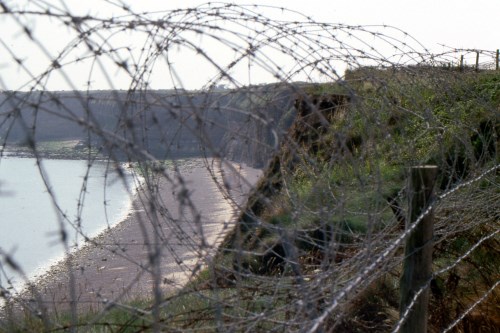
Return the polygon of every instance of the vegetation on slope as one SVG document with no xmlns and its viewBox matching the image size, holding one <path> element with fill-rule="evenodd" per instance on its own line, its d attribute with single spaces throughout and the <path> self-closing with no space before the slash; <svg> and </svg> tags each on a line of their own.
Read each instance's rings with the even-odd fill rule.
<svg viewBox="0 0 500 333">
<path fill-rule="evenodd" d="M 388 248 L 406 228 L 406 180 L 408 167 L 421 164 L 437 164 L 440 171 L 436 186 L 439 197 L 435 209 L 434 271 L 440 273 L 431 281 L 430 331 L 443 331 L 464 314 L 464 319 L 450 328 L 457 332 L 495 332 L 500 326 L 498 315 L 499 293 L 494 287 L 500 276 L 499 248 L 500 204 L 499 142 L 500 132 L 500 74 L 495 72 L 465 73 L 415 67 L 395 69 L 362 69 L 348 73 L 345 81 L 337 84 L 304 87 L 297 94 L 297 118 L 243 212 L 235 230 L 226 240 L 213 262 L 180 292 L 168 296 L 160 306 L 159 314 L 164 330 L 213 331 L 302 331 L 318 322 L 325 331 L 342 332 L 385 332 L 393 330 L 399 319 L 399 282 L 402 258 L 401 246 L 389 252 Z M 139 307 L 121 308 L 107 313 L 96 322 L 95 331 L 132 332 L 152 330 L 152 307 L 147 303 Z M 380 258 L 377 265 L 366 274 L 376 258 Z M 478 181 L 465 183 L 480 176 Z"/>
<path fill-rule="evenodd" d="M 500 178 L 498 170 L 490 172 L 479 181 L 447 195 L 450 190 L 499 164 L 500 108 L 500 76 L 497 72 L 463 73 L 424 68 L 406 68 L 393 71 L 364 69 L 347 76 L 341 86 L 322 86 L 310 88 L 301 98 L 310 109 L 322 111 L 329 128 L 309 126 L 310 135 L 304 135 L 307 126 L 292 128 L 279 154 L 269 167 L 267 175 L 251 199 L 236 231 L 227 241 L 218 258 L 199 284 L 186 289 L 187 295 L 179 298 L 205 299 L 215 303 L 206 307 L 198 305 L 177 316 L 183 328 L 206 327 L 211 324 L 228 325 L 238 322 L 262 331 L 272 328 L 278 331 L 298 330 L 325 311 L 342 290 L 405 229 L 407 167 L 421 164 L 437 164 L 440 170 L 436 190 L 442 198 L 435 209 L 436 217 L 434 271 L 444 270 L 431 283 L 430 330 L 442 331 L 478 300 L 483 300 L 454 327 L 455 331 L 494 331 L 498 326 L 498 290 L 485 294 L 500 277 L 499 247 L 500 205 L 498 186 Z M 399 319 L 399 281 L 402 252 L 398 249 L 359 285 L 355 294 L 340 300 L 342 304 L 323 324 L 329 330 L 343 332 L 390 331 Z M 340 94 L 349 100 L 348 107 L 321 108 L 321 102 Z M 452 264 L 477 244 L 476 248 L 465 259 Z M 298 122 L 311 123 L 299 117 Z"/>
</svg>

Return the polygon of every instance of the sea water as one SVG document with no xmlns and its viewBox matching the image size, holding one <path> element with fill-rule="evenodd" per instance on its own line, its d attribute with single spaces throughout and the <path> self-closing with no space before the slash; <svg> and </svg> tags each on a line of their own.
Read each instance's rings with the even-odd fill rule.
<svg viewBox="0 0 500 333">
<path fill-rule="evenodd" d="M 83 160 L 43 160 L 39 166 L 35 158 L 3 157 L 0 161 L 0 288 L 17 290 L 24 282 L 22 276 L 5 261 L 7 257 L 20 267 L 26 277 L 31 278 L 47 269 L 50 265 L 63 258 L 65 251 L 63 237 L 65 233 L 69 249 L 75 249 L 85 243 L 85 238 L 95 236 L 107 227 L 111 227 L 124 218 L 128 212 L 134 189 L 134 178 L 132 172 L 125 169 L 121 177 L 116 171 L 115 166 L 104 161 L 95 161 L 91 163 Z"/>
</svg>

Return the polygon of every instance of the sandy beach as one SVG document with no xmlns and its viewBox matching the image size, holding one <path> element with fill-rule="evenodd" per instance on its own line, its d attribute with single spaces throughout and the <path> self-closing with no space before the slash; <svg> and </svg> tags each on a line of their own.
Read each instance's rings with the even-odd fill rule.
<svg viewBox="0 0 500 333">
<path fill-rule="evenodd" d="M 152 298 L 155 284 L 160 286 L 159 290 L 164 294 L 172 292 L 186 284 L 206 263 L 233 224 L 239 206 L 243 204 L 249 191 L 259 178 L 261 171 L 247 166 L 229 162 L 220 163 L 214 160 L 204 161 L 200 159 L 191 167 L 167 172 L 164 176 L 145 180 L 133 199 L 132 208 L 127 218 L 115 227 L 104 232 L 72 255 L 70 259 L 59 263 L 35 281 L 30 289 L 16 298 L 23 307 L 27 307 L 34 311 L 66 311 L 74 299 L 79 312 L 90 310 L 98 311 L 111 303 L 121 303 L 136 299 Z"/>
</svg>

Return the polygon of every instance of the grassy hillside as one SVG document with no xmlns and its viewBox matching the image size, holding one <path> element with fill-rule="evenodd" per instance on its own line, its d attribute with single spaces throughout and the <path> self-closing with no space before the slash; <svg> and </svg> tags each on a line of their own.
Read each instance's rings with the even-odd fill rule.
<svg viewBox="0 0 500 333">
<path fill-rule="evenodd" d="M 134 332 L 151 330 L 152 315 L 156 310 L 163 331 L 230 331 L 277 332 L 304 331 L 316 326 L 330 332 L 387 332 L 396 328 L 399 317 L 399 282 L 403 257 L 401 237 L 406 227 L 408 167 L 432 163 L 440 168 L 436 188 L 433 271 L 437 273 L 430 283 L 431 293 L 429 328 L 432 333 L 450 327 L 452 332 L 497 332 L 500 326 L 498 280 L 500 276 L 499 238 L 500 222 L 500 140 L 500 74 L 496 72 L 465 73 L 416 67 L 384 70 L 362 69 L 348 73 L 343 83 L 303 86 L 296 93 L 297 118 L 282 142 L 280 150 L 271 161 L 263 178 L 244 208 L 234 232 L 229 235 L 215 258 L 193 281 L 178 293 L 167 296 L 161 304 L 153 304 L 145 300 L 128 308 L 116 309 L 99 317 L 98 323 L 107 323 L 106 327 L 95 325 L 94 331 Z M 31 317 L 25 324 L 37 323 Z"/>
<path fill-rule="evenodd" d="M 443 271 L 432 280 L 429 326 L 432 331 L 442 331 L 476 302 L 483 300 L 460 320 L 452 331 L 492 332 L 499 327 L 498 307 L 499 293 L 494 287 L 500 275 L 499 263 L 500 194 L 499 189 L 500 75 L 494 72 L 466 73 L 415 68 L 395 70 L 361 70 L 348 75 L 345 82 L 306 88 L 298 97 L 298 116 L 282 146 L 241 217 L 236 231 L 227 240 L 213 266 L 200 276 L 199 281 L 168 300 L 166 319 L 180 321 L 176 327 L 187 329 L 240 325 L 257 330 L 299 331 L 326 312 L 320 327 L 337 332 L 386 332 L 395 327 L 399 317 L 399 280 L 401 273 L 402 247 L 398 247 L 388 255 L 384 253 L 404 230 L 407 207 L 407 170 L 412 165 L 435 164 L 440 168 L 436 188 L 439 198 L 435 206 L 436 223 L 435 227 L 434 272 Z M 171 311 L 179 304 L 189 304 L 184 311 Z M 381 262 L 372 270 L 364 272 L 379 257 Z M 452 191 L 477 177 L 477 181 Z"/>
</svg>

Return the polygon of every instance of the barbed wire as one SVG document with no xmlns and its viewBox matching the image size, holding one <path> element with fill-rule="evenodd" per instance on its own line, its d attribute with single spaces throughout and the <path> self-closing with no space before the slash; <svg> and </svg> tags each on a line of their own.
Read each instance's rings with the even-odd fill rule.
<svg viewBox="0 0 500 333">
<path fill-rule="evenodd" d="M 455 268 L 477 248 L 484 242 L 496 236 L 499 231 L 498 229 L 491 234 L 487 235 L 481 239 L 476 243 L 454 262 L 450 265 L 446 267 L 442 268 L 438 271 L 434 272 L 432 277 L 415 292 L 412 299 L 409 303 L 394 329 L 392 332 L 399 332 L 402 326 L 410 314 L 410 312 L 413 308 L 421 294 L 429 287 L 432 281 L 437 276 L 441 275 Z M 498 285 L 498 280 L 488 292 L 483 295 L 480 300 L 470 306 L 453 324 L 446 328 L 443 332 L 451 330 L 455 326 L 469 313 L 480 303 L 484 301 Z"/>
<path fill-rule="evenodd" d="M 480 299 L 479 299 L 462 314 L 448 327 L 442 332 L 448 332 L 456 326 L 459 322 L 463 320 L 466 315 L 472 311 L 475 307 L 486 299 L 496 288 L 500 284 L 500 280 L 497 280 L 496 282 L 488 291 L 484 293 Z"/>
<path fill-rule="evenodd" d="M 441 200 L 464 187 L 469 186 L 482 179 L 490 173 L 497 170 L 500 166 L 496 165 L 472 180 L 459 184 L 454 188 L 438 196 L 438 201 L 429 204 L 413 223 L 391 243 L 387 245 L 382 253 L 365 268 L 359 274 L 350 284 L 340 291 L 338 295 L 322 315 L 317 318 L 314 324 L 308 332 L 316 332 L 329 315 L 340 305 L 340 300 L 344 298 L 361 283 L 365 280 L 368 275 L 392 255 L 393 251 L 399 247 L 418 226 L 421 221 L 433 211 L 438 204 L 439 200 Z M 435 275 L 438 275 L 450 270 L 458 265 L 461 261 L 472 253 L 485 240 L 495 237 L 499 231 L 498 229 L 490 234 L 481 239 L 451 265 L 436 272 Z M 431 281 L 430 280 L 416 292 L 397 325 L 394 332 L 398 332 L 411 310 L 416 301 L 422 292 L 427 288 Z"/>
<path fill-rule="evenodd" d="M 486 328 L 496 325 L 488 303 L 497 300 L 497 260 L 500 208 L 498 204 L 498 140 L 499 136 L 498 51 L 452 48 L 436 55 L 403 30 L 387 25 L 348 25 L 316 21 L 302 13 L 270 5 L 239 5 L 214 2 L 190 8 L 140 14 L 121 1 L 105 1 L 119 13 L 112 17 L 97 14 L 75 15 L 69 6 L 34 0 L 20 4 L 0 0 L 0 23 L 5 25 L 0 42 L 0 200 L 11 196 L 4 166 L 15 160 L 33 161 L 56 215 L 52 241 L 63 248 L 65 259 L 35 280 L 20 254 L 0 242 L 0 331 L 78 330 L 207 331 L 286 331 L 309 332 L 400 331 L 422 293 L 431 290 L 432 330 L 450 332 L 475 323 L 472 314 L 479 312 Z M 400 248 L 431 213 L 435 216 L 433 274 L 413 294 L 408 305 L 399 309 L 399 278 L 405 258 Z M 437 164 L 436 199 L 428 203 L 414 222 L 408 220 L 410 190 L 406 182 L 411 165 Z M 77 182 L 80 195 L 69 205 L 53 181 L 68 171 L 54 175 L 45 161 L 55 158 L 82 160 L 84 173 Z M 99 235 L 88 231 L 86 209 L 93 205 L 93 173 L 104 162 L 100 215 L 106 229 Z M 110 181 L 121 184 L 131 207 L 124 221 L 116 222 L 111 209 L 115 197 Z M 45 34 L 44 23 L 60 32 L 60 44 Z M 76 201 L 76 213 L 68 210 Z"/>
</svg>

